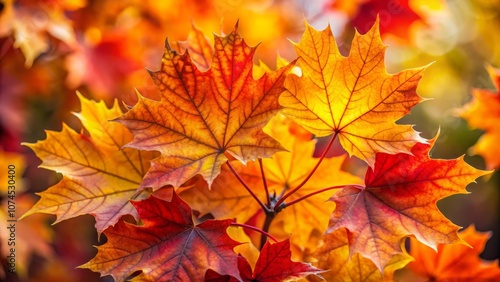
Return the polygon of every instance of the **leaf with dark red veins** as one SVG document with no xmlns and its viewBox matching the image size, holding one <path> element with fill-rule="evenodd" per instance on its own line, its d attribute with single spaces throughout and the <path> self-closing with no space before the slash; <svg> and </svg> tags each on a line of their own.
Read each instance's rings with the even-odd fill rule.
<svg viewBox="0 0 500 282">
<path fill-rule="evenodd" d="M 140 97 L 138 103 L 127 113 L 117 119 L 131 130 L 136 138 L 127 146 L 139 149 L 160 151 L 162 155 L 153 161 L 151 167 L 141 184 L 142 187 L 151 187 L 155 190 L 166 185 L 178 187 L 195 175 L 201 174 L 210 185 L 214 179 L 220 172 L 220 166 L 227 161 L 226 153 L 245 163 L 249 160 L 271 156 L 282 149 L 279 143 L 264 133 L 262 129 L 265 125 L 280 109 L 278 98 L 282 91 L 285 74 L 291 65 L 272 73 L 266 73 L 258 79 L 253 79 L 253 58 L 256 48 L 248 46 L 235 30 L 225 37 L 215 36 L 215 48 L 210 68 L 205 72 L 200 71 L 190 57 L 189 51 L 180 55 L 167 44 L 165 50 L 160 71 L 150 73 L 161 94 L 161 101 L 155 101 Z"/>
<path fill-rule="evenodd" d="M 286 240 L 272 244 L 268 242 L 264 245 L 254 270 L 253 281 L 272 282 L 282 281 L 286 279 L 297 278 L 302 278 L 312 274 L 318 275 L 323 271 L 314 267 L 310 264 L 299 262 L 295 262 L 291 261 L 290 241 L 287 238 Z"/>
<path fill-rule="evenodd" d="M 450 222 L 437 208 L 436 202 L 445 197 L 460 193 L 467 193 L 465 187 L 479 177 L 488 173 L 474 168 L 467 164 L 462 157 L 450 160 L 430 159 L 428 155 L 436 139 L 427 144 L 418 143 L 412 150 L 413 155 L 403 154 L 391 155 L 382 153 L 376 155 L 375 169 L 369 169 L 365 178 L 365 187 L 359 186 L 349 186 L 345 187 L 330 199 L 336 203 L 336 209 L 332 215 L 327 234 L 345 226 L 348 231 L 349 245 L 351 254 L 358 253 L 372 260 L 381 272 L 393 256 L 402 252 L 400 245 L 401 240 L 407 236 L 413 235 L 421 242 L 433 248 L 439 244 L 456 243 L 462 242 L 457 233 L 459 227 Z"/>
<path fill-rule="evenodd" d="M 118 281 L 122 281 L 135 272 L 143 271 L 136 279 L 152 281 L 203 281 L 205 273 L 208 269 L 239 278 L 237 270 L 237 255 L 232 249 L 240 244 L 227 235 L 226 230 L 232 222 L 231 220 L 208 220 L 195 226 L 193 222 L 191 208 L 174 193 L 170 203 L 152 196 L 145 200 L 132 203 L 137 210 L 144 225 L 138 226 L 121 221 L 115 226 L 104 231 L 108 241 L 105 245 L 99 246 L 97 254 L 92 260 L 81 266 L 99 272 L 103 275 L 110 275 Z"/>
</svg>

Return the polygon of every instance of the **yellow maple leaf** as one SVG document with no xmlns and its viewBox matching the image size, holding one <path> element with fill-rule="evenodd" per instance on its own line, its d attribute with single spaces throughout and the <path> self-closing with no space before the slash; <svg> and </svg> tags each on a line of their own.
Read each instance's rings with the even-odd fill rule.
<svg viewBox="0 0 500 282">
<path fill-rule="evenodd" d="M 408 125 L 396 125 L 395 122 L 406 114 L 423 99 L 416 94 L 416 89 L 424 68 L 411 69 L 392 75 L 386 72 L 384 64 L 385 47 L 380 40 L 378 22 L 364 35 L 356 34 L 353 40 L 349 57 L 341 56 L 329 26 L 324 31 L 317 31 L 306 23 L 306 30 L 300 42 L 293 45 L 299 57 L 302 76 L 289 75 L 285 82 L 286 91 L 282 94 L 279 101 L 285 108 L 283 113 L 296 121 L 312 133 L 318 136 L 338 135 L 340 142 L 349 154 L 359 157 L 373 167 L 376 152 L 381 152 L 393 154 L 402 152 L 409 153 L 414 144 L 426 141 Z"/>
<path fill-rule="evenodd" d="M 47 139 L 33 144 L 24 144 L 32 149 L 43 162 L 40 166 L 63 174 L 63 179 L 58 183 L 40 194 L 41 198 L 23 217 L 36 213 L 45 213 L 57 215 L 57 222 L 85 214 L 92 214 L 96 219 L 96 228 L 99 233 L 119 220 L 122 215 L 130 214 L 137 218 L 137 213 L 128 200 L 136 196 L 136 191 L 143 177 L 149 166 L 149 162 L 155 155 L 151 152 L 143 152 L 129 148 L 119 149 L 132 139 L 131 133 L 121 124 L 108 121 L 121 115 L 122 112 L 116 101 L 111 109 L 107 108 L 104 102 L 96 102 L 88 100 L 79 95 L 82 107 L 81 112 L 76 114 L 83 124 L 90 136 L 74 131 L 64 124 L 61 132 L 47 131 Z"/>
</svg>

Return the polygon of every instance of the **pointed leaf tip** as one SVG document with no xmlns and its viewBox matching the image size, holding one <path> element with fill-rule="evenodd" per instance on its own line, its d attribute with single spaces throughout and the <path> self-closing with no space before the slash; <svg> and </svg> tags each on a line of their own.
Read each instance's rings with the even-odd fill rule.
<svg viewBox="0 0 500 282">
<path fill-rule="evenodd" d="M 164 47 L 169 51 L 171 51 L 175 52 L 175 50 L 172 50 L 172 49 L 169 42 L 169 38 L 167 36 L 164 43 Z"/>
</svg>

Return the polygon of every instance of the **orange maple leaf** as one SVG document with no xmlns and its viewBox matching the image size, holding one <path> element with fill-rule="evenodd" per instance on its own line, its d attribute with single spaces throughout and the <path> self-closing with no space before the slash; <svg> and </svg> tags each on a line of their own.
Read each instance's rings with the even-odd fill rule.
<svg viewBox="0 0 500 282">
<path fill-rule="evenodd" d="M 438 245 L 437 251 L 430 248 L 420 243 L 413 238 L 410 238 L 411 245 L 410 250 L 410 254 L 414 257 L 414 261 L 406 267 L 419 277 L 423 277 L 431 281 L 500 281 L 500 268 L 498 265 L 498 261 L 486 262 L 480 259 L 479 255 L 485 247 L 486 242 L 492 233 L 481 233 L 476 231 L 473 225 L 458 233 L 460 237 L 472 247 L 454 244 L 448 245 Z"/>
<path fill-rule="evenodd" d="M 436 205 L 437 201 L 452 194 L 467 193 L 465 186 L 479 177 L 490 172 L 478 170 L 465 163 L 462 157 L 451 160 L 430 159 L 428 155 L 435 141 L 435 138 L 428 144 L 418 143 L 410 152 L 414 155 L 402 154 L 391 155 L 383 153 L 377 154 L 375 168 L 369 169 L 366 175 L 364 186 L 346 186 L 330 199 L 336 203 L 336 208 L 330 220 L 328 232 L 332 232 L 344 226 L 348 231 L 349 245 L 351 254 L 359 252 L 363 256 L 372 260 L 381 272 L 394 255 L 402 252 L 400 244 L 401 239 L 411 234 L 424 244 L 434 248 L 439 244 L 462 242 L 457 233 L 458 227 L 441 214 Z"/>
<path fill-rule="evenodd" d="M 150 152 L 142 152 L 129 148 L 119 149 L 133 138 L 130 133 L 123 125 L 108 121 L 120 116 L 122 112 L 116 101 L 111 109 L 107 108 L 104 102 L 96 102 L 88 100 L 78 94 L 82 107 L 81 113 L 76 114 L 90 134 L 89 138 L 83 133 L 77 133 L 64 124 L 61 132 L 47 131 L 47 139 L 33 144 L 24 144 L 32 149 L 43 162 L 41 167 L 63 173 L 63 178 L 59 183 L 40 193 L 41 199 L 23 217 L 36 213 L 44 213 L 57 215 L 56 223 L 79 215 L 92 214 L 96 220 L 96 228 L 99 233 L 111 225 L 115 224 L 123 215 L 130 214 L 137 218 L 137 213 L 129 202 L 130 198 L 144 196 L 146 192 L 136 195 L 137 189 L 142 178 L 149 166 L 149 161 L 155 156 Z"/>
<path fill-rule="evenodd" d="M 500 146 L 497 146 L 500 142 L 500 75 L 499 71 L 491 67 L 488 70 L 496 92 L 484 89 L 475 89 L 472 94 L 473 96 L 473 100 L 464 106 L 460 114 L 467 121 L 471 127 L 485 130 L 486 132 L 480 139 L 471 149 L 473 154 L 478 154 L 484 157 L 486 161 L 487 168 L 491 169 L 500 167 Z"/>
<path fill-rule="evenodd" d="M 121 221 L 115 226 L 103 231 L 109 241 L 98 248 L 98 253 L 92 260 L 80 267 L 87 268 L 105 275 L 112 275 L 116 281 L 123 281 L 139 269 L 142 273 L 134 279 L 145 281 L 203 281 L 205 273 L 209 268 L 224 275 L 229 275 L 239 278 L 237 267 L 237 256 L 233 250 L 239 243 L 231 239 L 225 232 L 233 220 L 208 220 L 195 226 L 193 222 L 191 208 L 174 193 L 170 203 L 152 196 L 142 201 L 132 202 L 138 212 L 144 225 L 138 226 Z"/>
<path fill-rule="evenodd" d="M 409 112 L 411 108 L 423 99 L 416 94 L 416 89 L 424 68 L 406 70 L 394 75 L 387 74 L 384 64 L 384 52 L 386 47 L 381 43 L 377 21 L 369 32 L 364 35 L 356 34 L 352 43 L 351 52 L 348 57 L 341 56 L 329 26 L 324 31 L 317 31 L 306 23 L 306 30 L 300 42 L 293 45 L 299 57 L 302 76 L 288 75 L 285 85 L 287 91 L 282 94 L 279 101 L 285 108 L 283 113 L 296 121 L 318 137 L 334 134 L 339 136 L 340 143 L 347 152 L 364 160 L 373 168 L 376 152 L 394 154 L 403 152 L 408 153 L 417 142 L 426 142 L 408 125 L 396 125 L 395 122 Z"/>
<path fill-rule="evenodd" d="M 328 281 L 334 282 L 361 281 L 369 282 L 388 281 L 393 281 L 394 272 L 402 268 L 413 259 L 406 254 L 398 254 L 394 256 L 384 269 L 383 275 L 381 274 L 376 265 L 371 260 L 364 257 L 358 253 L 350 255 L 348 238 L 346 230 L 342 228 L 330 234 L 325 234 L 322 239 L 320 245 L 312 255 L 317 261 L 314 265 L 321 269 L 328 270 L 321 275 Z"/>
<path fill-rule="evenodd" d="M 286 72 L 291 66 L 282 68 L 273 73 L 266 73 L 256 81 L 252 76 L 253 65 L 252 61 L 256 48 L 249 47 L 235 30 L 225 37 L 215 36 L 215 49 L 210 69 L 202 73 L 192 61 L 188 51 L 181 55 L 172 49 L 167 42 L 160 71 L 150 73 L 161 92 L 161 101 L 155 101 L 140 97 L 138 103 L 128 112 L 118 119 L 132 131 L 135 139 L 126 146 L 134 148 L 160 151 L 163 155 L 153 161 L 150 169 L 142 182 L 141 186 L 157 189 L 165 185 L 171 185 L 178 187 L 195 175 L 201 174 L 210 185 L 220 172 L 220 166 L 227 161 L 226 153 L 243 162 L 261 157 L 268 157 L 283 149 L 275 140 L 263 133 L 262 129 L 269 119 L 279 111 L 278 96 L 283 90 L 283 84 Z"/>
</svg>

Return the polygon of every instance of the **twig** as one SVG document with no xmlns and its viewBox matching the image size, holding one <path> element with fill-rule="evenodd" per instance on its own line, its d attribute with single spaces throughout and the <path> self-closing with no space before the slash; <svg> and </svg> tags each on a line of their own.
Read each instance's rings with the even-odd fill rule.
<svg viewBox="0 0 500 282">
<path fill-rule="evenodd" d="M 262 202 L 255 194 L 250 188 L 248 185 L 235 170 L 229 161 L 227 162 L 226 163 L 228 167 L 229 167 L 231 171 L 239 181 L 251 195 L 259 204 L 266 213 L 269 212 L 269 208 L 265 206 Z"/>
<path fill-rule="evenodd" d="M 333 144 L 339 132 L 335 132 L 335 133 L 329 142 L 314 168 L 313 168 L 304 180 L 295 188 L 288 192 L 282 197 L 279 200 L 274 207 L 274 211 L 282 209 L 280 206 L 284 201 L 294 193 L 304 186 L 313 175 L 314 173 L 318 168 L 321 163 L 325 157 L 330 148 Z"/>
<path fill-rule="evenodd" d="M 269 234 L 269 233 L 262 230 L 256 227 L 250 225 L 233 222 L 232 224 L 231 222 L 231 226 L 240 227 L 250 229 L 257 232 L 261 233 L 262 235 L 267 237 L 274 241 L 274 242 L 278 242 L 276 238 Z"/>
<path fill-rule="evenodd" d="M 259 158 L 258 160 L 259 162 L 261 172 L 263 183 L 264 188 L 266 193 L 267 203 L 267 207 L 270 207 L 270 203 L 271 201 L 270 197 L 267 183 L 264 170 L 263 167 L 262 159 Z"/>
</svg>

